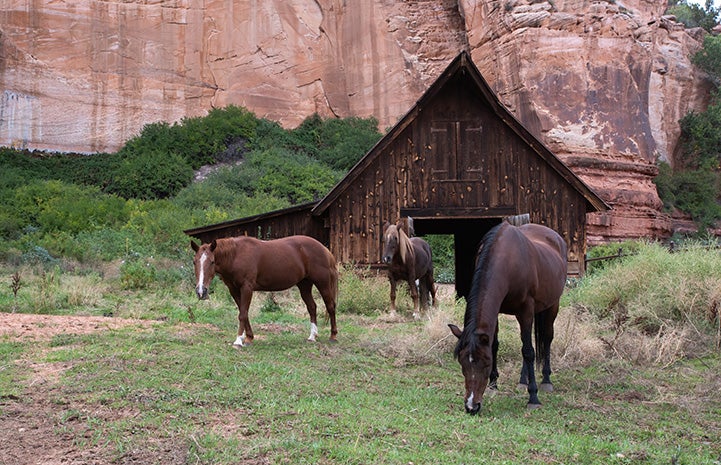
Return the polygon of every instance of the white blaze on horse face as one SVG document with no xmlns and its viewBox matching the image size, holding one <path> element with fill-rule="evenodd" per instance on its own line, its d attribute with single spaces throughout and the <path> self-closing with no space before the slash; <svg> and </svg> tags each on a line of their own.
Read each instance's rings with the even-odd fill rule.
<svg viewBox="0 0 721 465">
<path fill-rule="evenodd" d="M 199 260 L 199 270 L 198 281 L 196 287 L 196 292 L 200 297 L 203 293 L 203 288 L 205 268 L 205 263 L 207 259 L 207 252 L 203 252 Z"/>
<path fill-rule="evenodd" d="M 468 410 L 473 410 L 474 406 L 474 401 L 473 403 L 474 395 L 472 391 L 469 397 L 468 397 L 466 402 L 466 406 Z"/>
</svg>

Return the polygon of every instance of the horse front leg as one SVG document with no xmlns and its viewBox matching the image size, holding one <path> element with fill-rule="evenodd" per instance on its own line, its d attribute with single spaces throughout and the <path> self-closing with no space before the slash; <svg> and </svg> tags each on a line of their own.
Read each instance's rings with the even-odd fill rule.
<svg viewBox="0 0 721 465">
<path fill-rule="evenodd" d="M 254 336 L 249 320 L 248 313 L 252 297 L 252 289 L 243 289 L 235 287 L 231 287 L 231 294 L 238 308 L 238 328 L 236 340 L 233 344 L 235 346 L 240 347 L 251 344 Z"/>
<path fill-rule="evenodd" d="M 315 342 L 318 334 L 317 321 L 317 306 L 312 295 L 312 283 L 306 280 L 299 282 L 297 286 L 300 292 L 301 297 L 305 304 L 310 318 L 310 334 L 307 341 Z"/>
<path fill-rule="evenodd" d="M 391 314 L 395 314 L 396 310 L 396 292 L 397 282 L 395 278 L 392 273 L 389 273 L 390 289 L 390 310 Z"/>
<path fill-rule="evenodd" d="M 488 388 L 491 390 L 496 391 L 498 390 L 497 383 L 498 375 L 499 377 L 497 366 L 497 354 L 499 346 L 498 335 L 498 323 L 497 321 L 495 330 L 494 339 L 492 345 L 492 367 L 490 375 Z"/>
</svg>

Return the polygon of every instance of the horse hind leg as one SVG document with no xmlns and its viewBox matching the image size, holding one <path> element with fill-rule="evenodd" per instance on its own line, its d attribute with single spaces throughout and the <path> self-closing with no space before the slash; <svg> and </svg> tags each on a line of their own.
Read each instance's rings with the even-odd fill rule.
<svg viewBox="0 0 721 465">
<path fill-rule="evenodd" d="M 413 318 L 417 320 L 420 316 L 420 302 L 419 295 L 418 284 L 417 280 L 409 279 L 408 282 L 409 288 L 413 303 Z"/>
<path fill-rule="evenodd" d="M 330 342 L 336 342 L 338 331 L 336 321 L 337 290 L 337 275 L 334 276 L 331 276 L 331 281 L 327 285 L 319 286 L 317 282 L 316 285 L 323 299 L 331 327 Z"/>
<path fill-rule="evenodd" d="M 419 284 L 420 303 L 420 307 L 421 311 L 427 311 L 429 304 L 429 292 L 430 294 L 425 277 L 420 279 Z"/>
<path fill-rule="evenodd" d="M 310 318 L 310 334 L 307 341 L 316 341 L 316 336 L 318 335 L 317 320 L 317 306 L 312 295 L 312 282 L 304 280 L 297 284 L 301 297 L 305 304 Z"/>
<path fill-rule="evenodd" d="M 537 355 L 542 361 L 542 380 L 539 389 L 543 392 L 553 392 L 553 385 L 550 378 L 552 372 L 550 362 L 551 350 L 551 346 L 554 336 L 554 330 L 553 326 L 558 310 L 558 305 L 557 305 L 545 311 L 542 318 L 536 324 L 542 327 L 539 336 L 542 344 L 536 343 L 541 349 Z"/>
</svg>

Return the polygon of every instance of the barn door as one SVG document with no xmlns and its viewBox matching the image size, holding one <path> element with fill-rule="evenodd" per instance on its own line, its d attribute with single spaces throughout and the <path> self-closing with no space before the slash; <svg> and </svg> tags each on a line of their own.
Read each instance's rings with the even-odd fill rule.
<svg viewBox="0 0 721 465">
<path fill-rule="evenodd" d="M 481 161 L 480 152 L 483 145 L 482 134 L 482 126 L 476 121 L 449 121 L 447 122 L 434 122 L 431 126 L 431 139 L 432 181 L 439 182 L 448 182 L 470 180 L 474 181 L 480 179 L 481 169 L 480 163 Z"/>
</svg>

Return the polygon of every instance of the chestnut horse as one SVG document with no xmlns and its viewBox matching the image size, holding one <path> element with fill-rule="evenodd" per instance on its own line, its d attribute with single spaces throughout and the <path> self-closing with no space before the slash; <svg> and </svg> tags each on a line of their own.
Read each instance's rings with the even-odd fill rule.
<svg viewBox="0 0 721 465">
<path fill-rule="evenodd" d="M 414 306 L 413 317 L 418 318 L 420 308 L 426 309 L 429 302 L 429 292 L 434 304 L 436 299 L 433 272 L 432 254 L 430 247 L 426 241 L 417 237 L 409 237 L 401 224 L 393 224 L 387 223 L 384 227 L 384 248 L 381 260 L 388 265 L 388 274 L 390 285 L 391 313 L 396 311 L 396 289 L 398 280 L 404 280 L 408 282 Z M 420 305 L 419 302 L 419 286 L 420 288 Z"/>
<path fill-rule="evenodd" d="M 465 381 L 465 410 L 471 414 L 477 414 L 481 407 L 483 395 L 486 388 L 494 389 L 497 381 L 498 319 L 499 313 L 514 315 L 519 323 L 521 336 L 523 361 L 520 384 L 527 385 L 529 396 L 528 409 L 540 406 L 534 370 L 534 356 L 538 363 L 543 362 L 541 391 L 552 392 L 550 358 L 550 348 L 553 337 L 553 324 L 558 312 L 560 298 L 565 286 L 567 271 L 567 244 L 554 230 L 538 224 L 526 224 L 519 227 L 504 222 L 489 231 L 484 237 L 479 248 L 471 289 L 467 301 L 463 331 L 453 324 L 448 325 L 458 341 L 454 354 L 461 366 Z M 534 354 L 531 334 L 535 319 L 536 350 Z"/>
<path fill-rule="evenodd" d="M 267 241 L 245 236 L 212 240 L 210 244 L 198 245 L 191 240 L 191 248 L 195 251 L 194 264 L 196 279 L 196 293 L 199 299 L 207 299 L 209 285 L 215 274 L 219 275 L 228 288 L 238 308 L 238 335 L 233 345 L 240 346 L 251 343 L 254 337 L 248 317 L 248 313 L 253 291 L 278 291 L 297 286 L 309 313 L 311 326 L 309 340 L 314 341 L 318 333 L 315 302 L 312 295 L 312 285 L 316 286 L 322 297 L 331 323 L 330 341 L 335 341 L 337 333 L 335 313 L 336 307 L 338 273 L 335 259 L 329 250 L 318 241 L 308 236 L 293 236 Z"/>
</svg>

